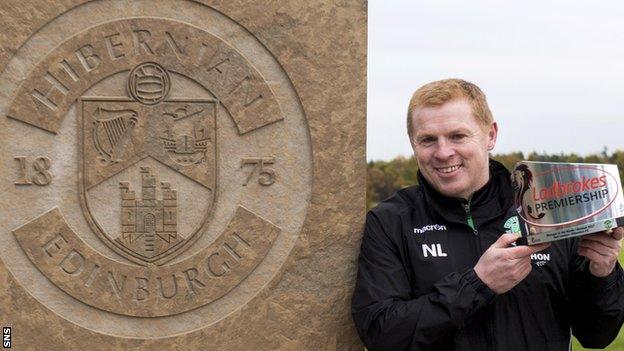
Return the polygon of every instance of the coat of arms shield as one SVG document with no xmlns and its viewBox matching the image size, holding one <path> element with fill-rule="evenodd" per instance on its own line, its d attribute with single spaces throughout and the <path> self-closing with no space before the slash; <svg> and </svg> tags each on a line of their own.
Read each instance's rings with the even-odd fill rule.
<svg viewBox="0 0 624 351">
<path fill-rule="evenodd" d="M 172 79 L 166 69 L 155 63 L 147 62 L 137 66 L 130 72 L 127 89 L 131 97 L 84 97 L 80 99 L 79 109 L 81 115 L 80 132 L 81 136 L 79 177 L 80 199 L 87 222 L 104 243 L 117 253 L 138 264 L 162 264 L 174 258 L 199 237 L 207 223 L 212 210 L 217 183 L 216 160 L 217 141 L 216 136 L 216 121 L 218 102 L 213 99 L 168 99 Z"/>
</svg>

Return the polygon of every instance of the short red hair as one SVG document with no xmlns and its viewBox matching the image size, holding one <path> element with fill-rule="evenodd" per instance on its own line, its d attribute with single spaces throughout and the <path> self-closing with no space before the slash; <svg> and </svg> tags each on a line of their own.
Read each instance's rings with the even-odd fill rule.
<svg viewBox="0 0 624 351">
<path fill-rule="evenodd" d="M 410 100 L 407 115 L 407 125 L 408 135 L 411 142 L 414 134 L 413 115 L 414 111 L 420 107 L 435 106 L 440 106 L 451 100 L 458 99 L 465 99 L 470 103 L 474 117 L 479 124 L 487 129 L 493 122 L 493 117 L 486 100 L 486 96 L 479 87 L 472 83 L 459 79 L 445 79 L 425 84 L 414 92 Z"/>
</svg>

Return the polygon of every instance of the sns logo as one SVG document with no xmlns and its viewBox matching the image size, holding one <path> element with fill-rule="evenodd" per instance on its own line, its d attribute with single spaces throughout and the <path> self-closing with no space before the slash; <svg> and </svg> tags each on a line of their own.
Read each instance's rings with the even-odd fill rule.
<svg viewBox="0 0 624 351">
<path fill-rule="evenodd" d="M 443 252 L 441 245 L 442 244 L 430 244 L 432 245 L 423 244 L 422 247 L 423 252 L 423 256 L 426 258 L 430 255 L 433 257 L 447 257 L 447 253 Z"/>
<path fill-rule="evenodd" d="M 11 340 L 11 327 L 3 327 L 3 348 L 11 348 L 12 345 Z"/>
</svg>

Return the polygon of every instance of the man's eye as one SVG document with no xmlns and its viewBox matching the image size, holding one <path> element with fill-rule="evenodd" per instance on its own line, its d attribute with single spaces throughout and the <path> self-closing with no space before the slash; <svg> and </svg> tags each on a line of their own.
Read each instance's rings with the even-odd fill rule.
<svg viewBox="0 0 624 351">
<path fill-rule="evenodd" d="M 456 140 L 462 140 L 468 136 L 464 134 L 455 134 L 451 136 L 451 139 Z"/>
<path fill-rule="evenodd" d="M 420 139 L 420 143 L 423 144 L 433 144 L 431 143 L 435 142 L 435 138 L 429 137 L 424 138 Z"/>
</svg>

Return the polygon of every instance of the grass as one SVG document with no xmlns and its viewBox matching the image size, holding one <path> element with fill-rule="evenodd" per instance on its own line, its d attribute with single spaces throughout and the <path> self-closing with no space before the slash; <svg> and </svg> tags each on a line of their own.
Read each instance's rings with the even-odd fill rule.
<svg viewBox="0 0 624 351">
<path fill-rule="evenodd" d="M 624 351 L 624 329 L 621 329 L 619 334 L 610 346 L 609 346 L 604 350 L 615 351 Z M 594 349 L 586 349 L 582 347 L 575 337 L 573 340 L 573 351 L 590 350 Z M 624 249 L 620 254 L 619 261 L 624 267 Z"/>
</svg>

